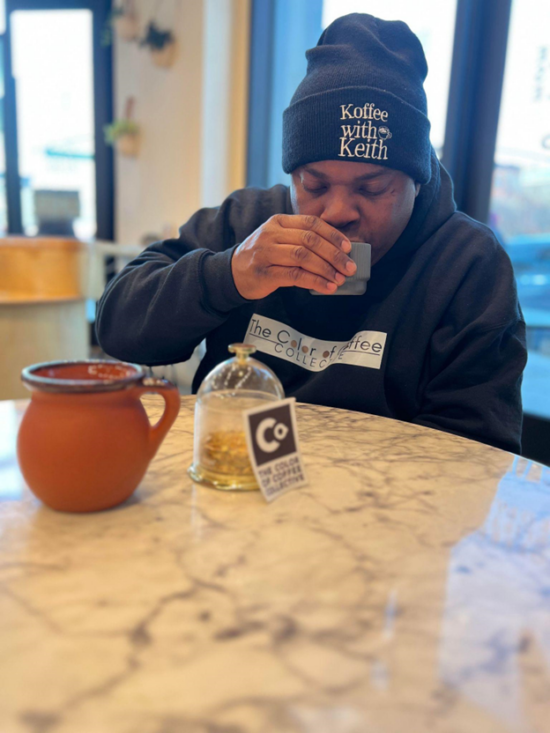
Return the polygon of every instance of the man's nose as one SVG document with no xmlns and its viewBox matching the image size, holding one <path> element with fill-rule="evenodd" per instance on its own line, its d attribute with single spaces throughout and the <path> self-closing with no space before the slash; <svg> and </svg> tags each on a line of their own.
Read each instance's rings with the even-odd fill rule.
<svg viewBox="0 0 550 733">
<path fill-rule="evenodd" d="M 359 220 L 360 214 L 350 200 L 343 196 L 335 194 L 326 200 L 324 208 L 320 218 L 335 228 L 342 228 Z"/>
</svg>

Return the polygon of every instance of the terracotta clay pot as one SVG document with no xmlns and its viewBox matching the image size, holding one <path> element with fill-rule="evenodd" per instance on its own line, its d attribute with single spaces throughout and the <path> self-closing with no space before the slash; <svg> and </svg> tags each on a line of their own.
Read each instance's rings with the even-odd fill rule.
<svg viewBox="0 0 550 733">
<path fill-rule="evenodd" d="M 139 134 L 135 133 L 130 134 L 126 133 L 117 138 L 116 145 L 117 152 L 126 157 L 138 157 L 140 142 Z"/>
<path fill-rule="evenodd" d="M 178 389 L 166 380 L 147 377 L 139 366 L 122 362 L 90 361 L 54 362 L 30 366 L 22 371 L 22 380 L 32 391 L 31 402 L 25 413 L 18 435 L 17 451 L 20 468 L 29 487 L 37 497 L 53 509 L 70 512 L 89 512 L 111 508 L 125 501 L 136 489 L 164 438 L 178 415 L 180 400 Z M 166 402 L 164 414 L 153 427 L 139 399 L 142 394 L 158 392 Z"/>
<path fill-rule="evenodd" d="M 127 41 L 137 40 L 139 33 L 139 21 L 135 13 L 128 12 L 123 15 L 116 18 L 113 23 L 117 36 L 121 39 Z"/>
<path fill-rule="evenodd" d="M 176 57 L 177 45 L 175 41 L 172 41 L 164 46 L 162 49 L 151 49 L 151 57 L 155 65 L 159 67 L 169 68 L 174 64 Z"/>
</svg>

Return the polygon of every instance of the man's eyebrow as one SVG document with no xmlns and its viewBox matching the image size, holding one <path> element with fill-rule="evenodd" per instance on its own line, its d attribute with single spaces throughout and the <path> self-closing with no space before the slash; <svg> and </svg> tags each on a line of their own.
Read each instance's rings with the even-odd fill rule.
<svg viewBox="0 0 550 733">
<path fill-rule="evenodd" d="M 375 179 L 383 175 L 387 171 L 383 170 L 375 171 L 363 174 L 353 179 L 353 183 L 371 180 Z M 303 168 L 304 171 L 318 179 L 322 180 L 326 180 L 328 176 L 320 171 L 315 170 L 307 165 L 306 164 Z"/>
<path fill-rule="evenodd" d="M 325 174 L 312 168 L 311 168 L 307 165 L 306 164 L 303 168 L 304 171 L 315 177 L 319 179 L 326 179 L 327 177 Z"/>
<path fill-rule="evenodd" d="M 354 179 L 355 182 L 375 179 L 383 175 L 388 171 L 382 170 L 378 170 L 380 171 L 376 171 L 364 174 Z"/>
</svg>

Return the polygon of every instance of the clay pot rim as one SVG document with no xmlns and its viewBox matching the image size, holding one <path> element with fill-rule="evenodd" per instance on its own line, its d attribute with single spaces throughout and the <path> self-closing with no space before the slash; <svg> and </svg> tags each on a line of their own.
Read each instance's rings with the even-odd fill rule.
<svg viewBox="0 0 550 733">
<path fill-rule="evenodd" d="M 61 393 L 94 393 L 129 389 L 134 387 L 147 376 L 143 367 L 137 364 L 115 360 L 89 359 L 79 359 L 77 360 L 63 360 L 33 364 L 23 369 L 21 375 L 21 380 L 29 389 L 46 392 Z M 41 376 L 34 373 L 42 369 L 77 365 L 82 364 L 88 365 L 97 364 L 120 365 L 131 369 L 135 372 L 127 376 L 108 379 L 87 380 L 73 379 L 53 378 Z"/>
</svg>

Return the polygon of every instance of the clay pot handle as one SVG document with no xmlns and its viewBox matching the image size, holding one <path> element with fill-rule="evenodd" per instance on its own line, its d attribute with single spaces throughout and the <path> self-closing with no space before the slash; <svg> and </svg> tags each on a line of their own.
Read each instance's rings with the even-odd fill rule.
<svg viewBox="0 0 550 733">
<path fill-rule="evenodd" d="M 153 377 L 143 377 L 137 385 L 136 390 L 138 396 L 148 393 L 157 393 L 161 395 L 165 402 L 165 409 L 162 416 L 155 425 L 150 427 L 150 459 L 152 459 L 156 453 L 166 435 L 174 423 L 178 415 L 180 407 L 180 395 L 177 387 L 167 380 Z"/>
</svg>

